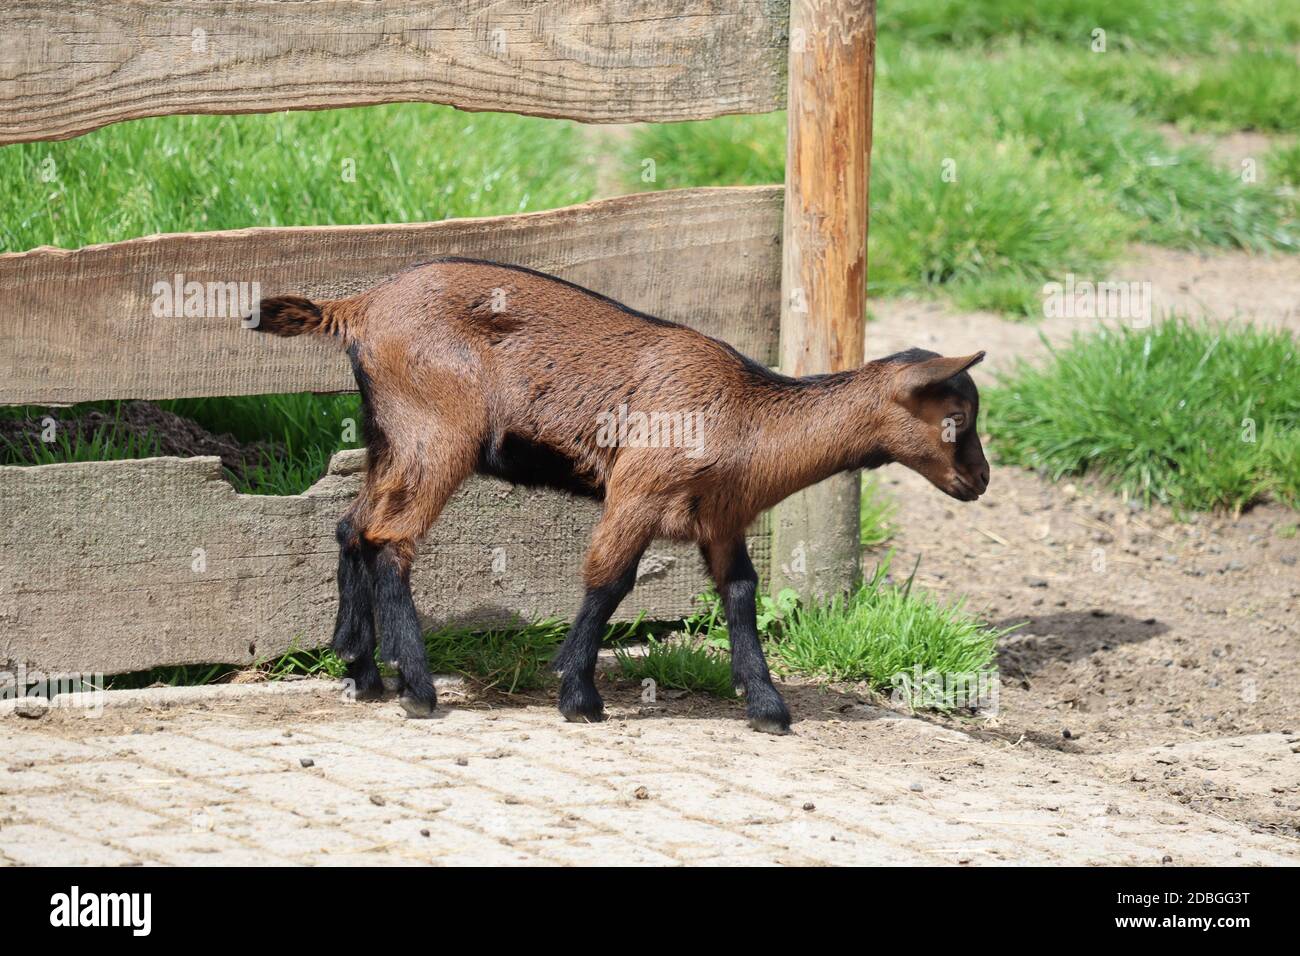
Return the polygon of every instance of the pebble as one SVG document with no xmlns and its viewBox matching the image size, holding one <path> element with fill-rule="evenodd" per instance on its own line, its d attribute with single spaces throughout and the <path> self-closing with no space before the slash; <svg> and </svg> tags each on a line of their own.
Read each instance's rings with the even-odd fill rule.
<svg viewBox="0 0 1300 956">
<path fill-rule="evenodd" d="M 314 760 L 311 758 L 304 757 L 300 759 L 300 765 L 304 768 L 309 768 L 314 766 Z"/>
<path fill-rule="evenodd" d="M 35 720 L 46 716 L 50 708 L 47 698 L 36 696 L 28 696 L 20 699 L 15 703 L 14 712 L 19 717 Z"/>
</svg>

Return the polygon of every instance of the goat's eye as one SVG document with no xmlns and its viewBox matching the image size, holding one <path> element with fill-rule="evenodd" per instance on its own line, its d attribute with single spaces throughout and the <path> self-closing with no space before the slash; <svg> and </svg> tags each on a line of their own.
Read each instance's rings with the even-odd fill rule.
<svg viewBox="0 0 1300 956">
<path fill-rule="evenodd" d="M 958 411 L 950 414 L 948 417 L 954 427 L 959 429 L 965 426 L 966 420 L 966 415 L 962 412 Z"/>
</svg>

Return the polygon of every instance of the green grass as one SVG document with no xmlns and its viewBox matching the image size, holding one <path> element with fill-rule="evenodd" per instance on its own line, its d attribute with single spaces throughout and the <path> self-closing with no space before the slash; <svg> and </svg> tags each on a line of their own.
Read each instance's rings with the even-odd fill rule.
<svg viewBox="0 0 1300 956">
<path fill-rule="evenodd" d="M 901 674 L 977 675 L 993 668 L 997 638 L 1008 632 L 992 629 L 967 612 L 962 604 L 946 605 L 912 586 L 911 578 L 901 584 L 889 583 L 890 557 L 886 558 L 853 595 L 826 603 L 796 608 L 784 619 L 778 636 L 769 643 L 769 656 L 781 671 L 839 681 L 865 682 L 876 689 L 890 688 Z"/>
<path fill-rule="evenodd" d="M 647 679 L 653 680 L 657 689 L 672 689 L 708 693 L 724 698 L 736 697 L 732 684 L 730 658 L 728 653 L 709 643 L 683 636 L 671 636 L 663 641 L 653 638 L 648 639 L 644 654 L 635 654 L 624 648 L 616 648 L 617 663 L 621 677 L 639 683 Z"/>
<path fill-rule="evenodd" d="M 230 434 L 243 443 L 269 439 L 285 447 L 285 456 L 264 457 L 262 465 L 249 469 L 243 479 L 230 476 L 237 490 L 245 493 L 282 495 L 302 493 L 323 475 L 332 454 L 343 449 L 363 447 L 361 401 L 358 395 L 279 394 L 211 399 L 185 399 L 159 403 L 173 412 L 196 422 L 215 434 Z"/>
<path fill-rule="evenodd" d="M 1300 187 L 1300 141 L 1275 147 L 1268 155 L 1265 161 L 1265 174 L 1279 181 L 1288 183 L 1293 187 Z"/>
<path fill-rule="evenodd" d="M 115 675 L 106 679 L 104 690 L 120 690 L 141 689 L 159 686 L 200 686 L 223 682 L 241 669 L 236 666 L 220 664 L 199 664 L 157 668 Z"/>
<path fill-rule="evenodd" d="M 1077 338 L 1040 369 L 1024 363 L 985 399 L 986 422 L 997 461 L 1041 470 L 1053 479 L 1076 475 L 1094 475 L 1143 503 L 1159 502 L 1183 510 L 1239 510 L 1264 498 L 1275 498 L 1294 507 L 1300 505 L 1300 388 L 1296 387 L 1300 358 L 1295 341 L 1287 332 L 1193 324 L 1172 319 L 1144 331 L 1110 331 Z"/>
<path fill-rule="evenodd" d="M 1300 128 L 1300 67 L 1294 53 L 1285 49 L 1240 51 L 1229 56 L 1170 62 L 1120 54 L 1118 62 L 1105 56 L 1073 57 L 1070 75 L 1073 82 L 1109 100 L 1130 104 L 1142 113 L 1162 121 L 1208 130 L 1251 129 L 1270 131 L 1286 131 Z"/>
<path fill-rule="evenodd" d="M 457 216 L 500 215 L 560 206 L 589 199 L 593 188 L 588 164 L 583 162 L 578 130 L 572 124 L 499 114 L 464 113 L 423 103 L 353 109 L 237 116 L 174 116 L 119 123 L 69 141 L 13 145 L 0 150 L 0 251 L 20 251 L 44 244 L 73 247 L 163 232 L 220 230 L 258 226 L 355 224 L 431 221 Z M 353 165 L 355 179 L 345 177 L 347 161 Z"/>
<path fill-rule="evenodd" d="M 549 678 L 549 662 L 565 635 L 568 625 L 557 621 L 542 621 L 520 627 L 502 627 L 485 630 L 476 628 L 446 628 L 426 634 L 429 667 L 435 673 L 458 673 L 472 678 L 484 685 L 509 693 L 534 689 L 543 685 Z"/>
<path fill-rule="evenodd" d="M 0 409 L 0 418 L 31 422 L 21 435 L 0 435 L 0 465 L 42 465 L 75 462 L 105 461 L 154 457 L 160 454 L 158 442 L 153 436 L 133 433 L 122 427 L 118 417 L 97 427 L 90 434 L 72 433 L 67 429 L 57 427 L 60 412 L 32 406 L 14 406 Z M 56 422 L 52 442 L 42 441 L 43 421 L 47 416 Z M 90 405 L 111 414 L 117 410 L 118 402 L 103 402 Z"/>
<path fill-rule="evenodd" d="M 802 606 L 792 591 L 761 599 L 757 624 L 771 663 L 780 673 L 837 681 L 865 682 L 877 690 L 896 686 L 904 674 L 919 693 L 905 695 L 906 702 L 945 709 L 953 702 L 933 695 L 922 698 L 915 678 L 924 675 L 946 675 L 953 678 L 990 678 L 998 638 L 1009 631 L 992 629 L 967 612 L 961 603 L 947 606 L 912 586 L 911 578 L 899 585 L 889 582 L 892 551 L 864 584 L 849 598 Z M 701 596 L 699 613 L 683 623 L 682 633 L 661 641 L 651 638 L 643 656 L 621 648 L 616 653 L 622 678 L 639 682 L 650 677 L 658 686 L 733 698 L 726 627 L 716 593 Z"/>
<path fill-rule="evenodd" d="M 943 292 L 961 306 L 1033 315 L 1041 309 L 1040 285 L 1071 272 L 1079 276 L 1100 275 L 1134 239 L 1179 247 L 1296 251 L 1300 246 L 1294 197 L 1222 170 L 1198 147 L 1175 147 L 1130 103 L 1098 86 L 1093 72 L 1130 61 L 1034 43 L 1003 45 L 993 60 L 965 52 L 882 43 L 875 116 L 868 284 L 873 294 Z M 627 147 L 627 169 L 639 169 L 643 158 L 655 159 L 657 180 L 649 185 L 629 176 L 628 189 L 781 182 L 784 174 L 784 116 L 772 115 L 639 127 Z M 1279 77 L 1274 99 L 1284 106 L 1300 91 L 1300 79 Z"/>
<path fill-rule="evenodd" d="M 362 446 L 360 399 L 355 395 L 284 394 L 206 399 L 188 399 L 158 402 L 162 407 L 198 423 L 214 434 L 229 434 L 244 443 L 269 440 L 283 447 L 283 453 L 268 455 L 241 475 L 225 471 L 238 492 L 279 495 L 301 494 L 323 475 L 333 452 Z M 48 444 L 39 440 L 40 423 L 46 415 L 65 421 L 92 407 L 113 415 L 122 403 L 110 401 L 76 405 L 68 409 L 49 410 L 28 405 L 0 409 L 0 418 L 32 421 L 31 432 L 19 440 L 0 436 L 0 464 L 29 465 L 144 458 L 160 455 L 157 441 L 108 422 L 87 435 L 72 433 L 66 428 L 55 430 L 56 441 Z"/>
<path fill-rule="evenodd" d="M 959 46 L 998 43 L 1010 38 L 1051 40 L 1088 49 L 1094 28 L 1105 28 L 1108 49 L 1171 50 L 1197 52 L 1215 52 L 1241 44 L 1293 44 L 1300 41 L 1300 9 L 1270 0 L 1181 0 L 1177 2 L 1142 0 L 891 0 L 878 6 L 878 31 L 883 38 L 902 38 L 911 42 Z"/>
</svg>

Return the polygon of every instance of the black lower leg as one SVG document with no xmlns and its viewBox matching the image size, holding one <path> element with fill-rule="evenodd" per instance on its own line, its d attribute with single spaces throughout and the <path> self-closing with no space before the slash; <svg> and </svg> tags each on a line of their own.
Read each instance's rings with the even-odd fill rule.
<svg viewBox="0 0 1300 956">
<path fill-rule="evenodd" d="M 382 680 L 374 659 L 375 635 L 371 586 L 354 526 L 348 518 L 344 518 L 337 526 L 337 536 L 340 546 L 337 579 L 339 595 L 339 605 L 331 648 L 347 663 L 347 679 L 351 681 L 351 691 L 356 699 L 371 699 L 382 695 Z"/>
<path fill-rule="evenodd" d="M 603 702 L 595 686 L 594 678 L 596 661 L 606 625 L 622 599 L 633 589 L 637 564 L 635 559 L 626 571 L 612 584 L 587 589 L 579 612 L 552 663 L 553 669 L 562 673 L 559 706 L 561 713 L 570 721 L 600 721 L 603 715 Z"/>
<path fill-rule="evenodd" d="M 436 694 L 428 668 L 426 653 L 417 612 L 409 589 L 409 562 L 403 560 L 393 544 L 377 547 L 363 542 L 362 549 L 365 564 L 372 586 L 375 620 L 378 631 L 382 659 L 400 672 L 403 684 L 400 701 L 409 717 L 426 717 L 431 715 L 436 704 Z"/>
<path fill-rule="evenodd" d="M 742 538 L 734 547 L 727 570 L 717 582 L 723 598 L 731 649 L 733 686 L 744 691 L 749 722 L 755 729 L 770 733 L 787 733 L 790 725 L 790 715 L 782 697 L 773 685 L 760 643 L 756 621 L 757 576 Z"/>
</svg>

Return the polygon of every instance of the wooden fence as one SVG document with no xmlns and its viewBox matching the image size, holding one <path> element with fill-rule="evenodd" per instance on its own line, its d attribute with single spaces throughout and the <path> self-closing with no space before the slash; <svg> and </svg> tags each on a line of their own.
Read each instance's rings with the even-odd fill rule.
<svg viewBox="0 0 1300 956">
<path fill-rule="evenodd" d="M 625 196 L 542 213 L 404 225 L 269 228 L 156 236 L 72 250 L 46 248 L 0 255 L 0 404 L 352 390 L 346 359 L 327 345 L 249 335 L 229 318 L 155 315 L 156 283 L 173 279 L 220 285 L 237 276 L 269 295 L 293 291 L 326 298 L 361 290 L 412 264 L 444 253 L 486 258 L 542 269 L 729 342 L 757 359 L 799 374 L 855 366 L 862 358 L 867 177 L 874 28 L 873 0 L 588 0 L 580 3 L 527 0 L 413 0 L 281 2 L 277 0 L 14 0 L 0 9 L 0 144 L 68 138 L 119 121 L 162 114 L 255 112 L 420 101 L 598 122 L 671 121 L 782 108 L 789 77 L 789 156 L 786 187 L 694 189 Z M 362 455 L 337 454 L 326 476 L 302 496 L 269 497 L 235 494 L 213 457 L 0 468 L 0 661 L 49 672 L 121 672 L 168 664 L 253 661 L 288 648 L 327 643 L 335 609 L 333 524 L 358 486 Z M 484 622 L 573 613 L 580 597 L 579 567 L 597 505 L 476 477 L 459 492 L 423 545 L 412 583 L 417 605 L 429 622 Z M 751 530 L 751 544 L 764 579 L 820 593 L 845 587 L 857 572 L 857 484 L 846 477 L 797 496 Z M 694 548 L 657 542 L 644 558 L 624 616 L 680 617 L 707 583 Z"/>
</svg>

